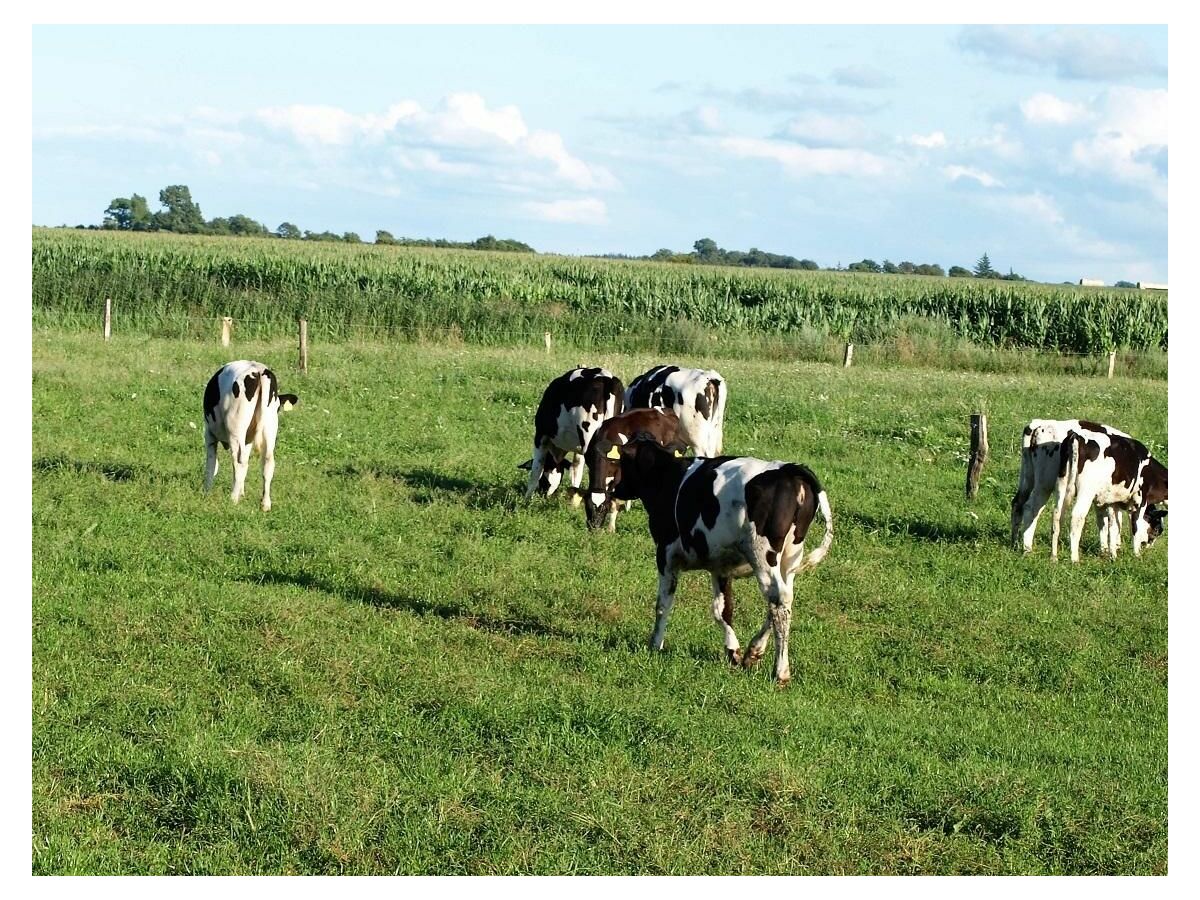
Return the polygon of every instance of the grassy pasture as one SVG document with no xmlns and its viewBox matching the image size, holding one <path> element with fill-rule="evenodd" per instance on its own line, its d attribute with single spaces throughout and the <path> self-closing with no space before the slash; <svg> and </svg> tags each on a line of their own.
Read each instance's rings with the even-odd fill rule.
<svg viewBox="0 0 1200 900">
<path fill-rule="evenodd" d="M 92 336 L 38 328 L 33 343 L 33 872 L 41 873 L 1161 873 L 1167 870 L 1167 537 L 1140 560 L 1101 561 L 1090 524 L 1080 566 L 1049 564 L 1044 532 L 1031 559 L 1006 548 L 1020 428 L 1029 417 L 1085 414 L 1133 432 L 1167 463 L 1165 381 L 1047 378 L 692 358 L 720 369 L 729 382 L 728 451 L 807 462 L 826 484 L 836 523 L 831 558 L 796 584 L 791 687 L 777 691 L 767 662 L 751 674 L 726 668 L 703 573 L 683 576 L 663 655 L 643 650 L 653 620 L 653 548 L 640 509 L 623 516 L 616 534 L 590 534 L 561 497 L 526 505 L 519 497 L 535 405 L 547 380 L 580 361 L 605 364 L 629 380 L 659 357 L 356 342 L 316 346 L 309 376 L 295 374 L 290 339 L 220 346 L 117 334 L 104 348 Z M 230 506 L 227 453 L 213 495 L 202 496 L 202 385 L 222 362 L 242 355 L 270 362 L 302 403 L 282 421 L 272 513 L 257 510 L 262 470 L 252 464 L 246 503 Z M 993 452 L 976 503 L 962 501 L 968 413 L 988 411 Z M 742 640 L 761 622 L 763 603 L 752 581 L 738 581 L 736 624 Z"/>
</svg>

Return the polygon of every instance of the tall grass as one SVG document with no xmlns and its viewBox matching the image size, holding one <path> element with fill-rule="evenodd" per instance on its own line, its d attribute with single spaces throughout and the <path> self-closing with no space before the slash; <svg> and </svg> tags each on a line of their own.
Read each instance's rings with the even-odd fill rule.
<svg viewBox="0 0 1200 900">
<path fill-rule="evenodd" d="M 1167 304 L 1164 298 L 1131 291 L 931 277 L 745 270 L 560 257 L 264 240 L 33 229 L 33 308 L 35 320 L 60 326 L 94 321 L 99 300 L 109 295 L 119 303 L 124 328 L 174 333 L 191 317 L 235 316 L 242 334 L 267 337 L 291 330 L 298 315 L 307 317 L 313 330 L 325 338 L 350 337 L 365 329 L 415 335 L 452 332 L 479 343 L 507 343 L 513 334 L 539 334 L 544 330 L 602 347 L 641 334 L 683 327 L 760 336 L 817 336 L 875 344 L 894 335 L 897 322 L 919 318 L 938 323 L 960 338 L 985 348 L 1032 348 L 1072 353 L 1096 353 L 1116 348 L 1164 351 L 1167 347 Z"/>
</svg>

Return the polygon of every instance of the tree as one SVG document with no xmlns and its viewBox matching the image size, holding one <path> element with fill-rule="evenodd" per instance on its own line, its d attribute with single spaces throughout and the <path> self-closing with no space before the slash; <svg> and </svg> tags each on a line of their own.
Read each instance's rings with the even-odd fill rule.
<svg viewBox="0 0 1200 900">
<path fill-rule="evenodd" d="M 229 227 L 230 233 L 238 235 L 259 235 L 268 233 L 266 227 L 250 217 L 241 214 L 237 214 L 229 219 Z"/>
<path fill-rule="evenodd" d="M 863 259 L 862 261 L 849 264 L 848 270 L 856 272 L 870 272 L 877 273 L 882 271 L 881 266 L 873 260 L 869 259 Z"/>
<path fill-rule="evenodd" d="M 721 251 L 717 244 L 712 239 L 706 238 L 695 241 L 693 246 L 696 254 L 702 261 L 710 260 L 719 255 Z"/>
<path fill-rule="evenodd" d="M 897 265 L 897 269 L 900 274 L 915 274 L 916 266 L 910 261 L 902 261 Z"/>
<path fill-rule="evenodd" d="M 957 265 L 951 267 L 949 271 L 949 277 L 972 277 L 972 272 L 965 268 Z"/>
<path fill-rule="evenodd" d="M 1114 287 L 1121 288 L 1136 288 L 1136 284 L 1125 280 L 1118 280 L 1114 285 Z"/>
<path fill-rule="evenodd" d="M 105 212 L 104 227 L 125 230 L 148 230 L 152 224 L 152 216 L 149 210 L 146 198 L 135 193 L 129 198 L 114 198 Z"/>
<path fill-rule="evenodd" d="M 347 243 L 361 243 L 361 238 L 356 232 L 348 231 L 342 235 L 342 240 Z"/>
<path fill-rule="evenodd" d="M 889 260 L 885 259 L 882 265 L 882 272 L 890 274 L 896 274 L 900 271 L 898 266 Z"/>
<path fill-rule="evenodd" d="M 299 239 L 303 236 L 301 231 L 295 224 L 288 222 L 283 222 L 277 228 L 275 233 L 279 238 L 286 239 Z"/>
<path fill-rule="evenodd" d="M 185 185 L 170 185 L 159 192 L 159 201 L 166 209 L 154 214 L 153 219 L 155 225 L 164 230 L 182 233 L 199 233 L 205 229 L 205 223 L 200 208 L 192 199 L 189 188 Z"/>
<path fill-rule="evenodd" d="M 801 259 L 799 263 L 799 269 L 810 271 L 815 271 L 819 269 L 819 265 L 815 261 L 805 258 L 807 259 Z"/>
<path fill-rule="evenodd" d="M 376 230 L 375 244 L 380 245 L 394 245 L 396 242 L 394 236 L 389 231 L 383 230 Z"/>
<path fill-rule="evenodd" d="M 914 267 L 914 274 L 942 277 L 946 274 L 939 264 L 919 264 Z"/>
<path fill-rule="evenodd" d="M 999 277 L 997 272 L 991 266 L 988 255 L 985 251 L 982 256 L 977 262 L 974 269 L 974 277 L 979 278 L 995 278 Z"/>
</svg>

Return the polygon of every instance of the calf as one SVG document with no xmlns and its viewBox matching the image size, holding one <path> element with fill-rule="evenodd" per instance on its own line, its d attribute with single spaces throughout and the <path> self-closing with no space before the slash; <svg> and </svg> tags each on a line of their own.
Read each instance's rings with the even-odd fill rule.
<svg viewBox="0 0 1200 900">
<path fill-rule="evenodd" d="M 274 471 L 274 450 L 278 428 L 279 410 L 289 410 L 299 402 L 296 394 L 279 394 L 277 376 L 263 364 L 255 361 L 240 360 L 226 364 L 211 377 L 206 386 L 203 399 L 204 433 L 206 452 L 205 492 L 210 491 L 218 469 L 217 448 L 218 443 L 231 452 L 234 470 L 231 499 L 236 504 L 242 497 L 251 453 L 256 448 L 262 457 L 264 486 L 261 506 L 264 511 L 271 510 L 270 489 Z"/>
<path fill-rule="evenodd" d="M 653 441 L 639 440 L 619 447 L 621 478 L 613 493 L 620 500 L 640 499 L 645 503 L 651 533 L 655 541 L 659 577 L 655 627 L 649 642 L 651 649 L 661 650 L 680 570 L 707 569 L 711 575 L 713 599 L 712 614 L 722 632 L 729 661 L 749 668 L 760 660 L 771 632 L 775 639 L 775 677 L 782 686 L 790 680 L 787 642 L 790 626 L 794 574 L 815 567 L 827 555 L 833 539 L 832 518 L 827 496 L 815 475 L 803 465 L 744 457 L 682 459 Z M 733 610 L 732 579 L 751 575 L 755 576 L 768 606 L 765 622 L 742 655 L 732 624 Z M 822 543 L 806 555 L 804 542 L 818 510 L 826 525 Z"/>
<path fill-rule="evenodd" d="M 561 482 L 563 470 L 569 465 L 572 489 L 571 505 L 578 506 L 581 502 L 578 490 L 582 477 L 584 461 L 583 456 L 598 425 L 623 410 L 623 385 L 619 378 L 603 368 L 577 367 L 554 379 L 546 388 L 536 411 L 533 458 L 519 467 L 530 469 L 526 497 L 531 497 L 539 490 L 548 496 L 553 494 Z M 574 458 L 569 464 L 565 461 L 568 454 L 574 454 Z"/>
<path fill-rule="evenodd" d="M 1093 434 L 1129 436 L 1113 427 L 1086 420 L 1056 420 L 1034 419 L 1023 430 L 1022 453 L 1018 487 L 1011 504 L 1011 528 L 1010 539 L 1014 549 L 1020 548 L 1031 553 L 1038 520 L 1057 484 L 1060 470 L 1060 447 L 1071 430 L 1083 434 Z M 1116 510 L 1097 512 L 1102 548 L 1120 540 L 1120 522 Z M 1051 557 L 1057 558 L 1060 529 L 1059 509 L 1056 505 L 1051 528 Z"/>
<path fill-rule="evenodd" d="M 607 517 L 607 529 L 614 532 L 617 513 L 625 504 L 611 495 L 621 476 L 619 448 L 634 439 L 649 439 L 667 448 L 683 450 L 687 445 L 679 437 L 679 419 L 674 413 L 651 409 L 634 409 L 606 420 L 597 429 L 585 454 L 585 461 L 589 476 L 589 491 L 584 498 L 587 527 L 597 529 Z"/>
<path fill-rule="evenodd" d="M 1139 556 L 1142 547 L 1150 545 L 1162 532 L 1166 510 L 1157 506 L 1167 503 L 1167 469 L 1151 456 L 1147 448 L 1138 441 L 1123 435 L 1073 431 L 1069 433 L 1060 446 L 1060 463 L 1056 518 L 1064 506 L 1071 505 L 1070 532 L 1071 561 L 1079 562 L 1079 542 L 1089 509 L 1093 507 L 1113 512 L 1118 508 L 1126 509 L 1131 521 L 1133 554 Z M 1102 531 L 1101 550 L 1114 558 L 1117 554 L 1116 528 L 1110 515 L 1107 542 Z"/>
<path fill-rule="evenodd" d="M 723 426 L 727 392 L 726 383 L 720 374 L 713 370 L 687 369 L 663 365 L 654 368 L 635 378 L 626 391 L 624 404 L 628 408 L 652 408 L 673 412 L 678 416 L 682 437 L 695 451 L 698 456 L 713 457 L 720 455 L 723 447 Z"/>
</svg>

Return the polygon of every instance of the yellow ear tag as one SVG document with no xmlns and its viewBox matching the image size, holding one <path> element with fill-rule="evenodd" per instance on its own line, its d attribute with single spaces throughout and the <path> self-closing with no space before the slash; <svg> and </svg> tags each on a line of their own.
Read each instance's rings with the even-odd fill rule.
<svg viewBox="0 0 1200 900">
<path fill-rule="evenodd" d="M 610 449 L 606 455 L 606 459 L 607 458 L 615 460 L 620 460 L 620 453 L 617 445 L 613 445 Z"/>
<path fill-rule="evenodd" d="M 286 401 L 282 404 L 282 408 L 285 412 L 291 410 L 295 405 L 290 401 Z"/>
<path fill-rule="evenodd" d="M 675 458 L 681 458 L 684 456 L 683 452 L 676 448 L 673 452 Z"/>
</svg>

